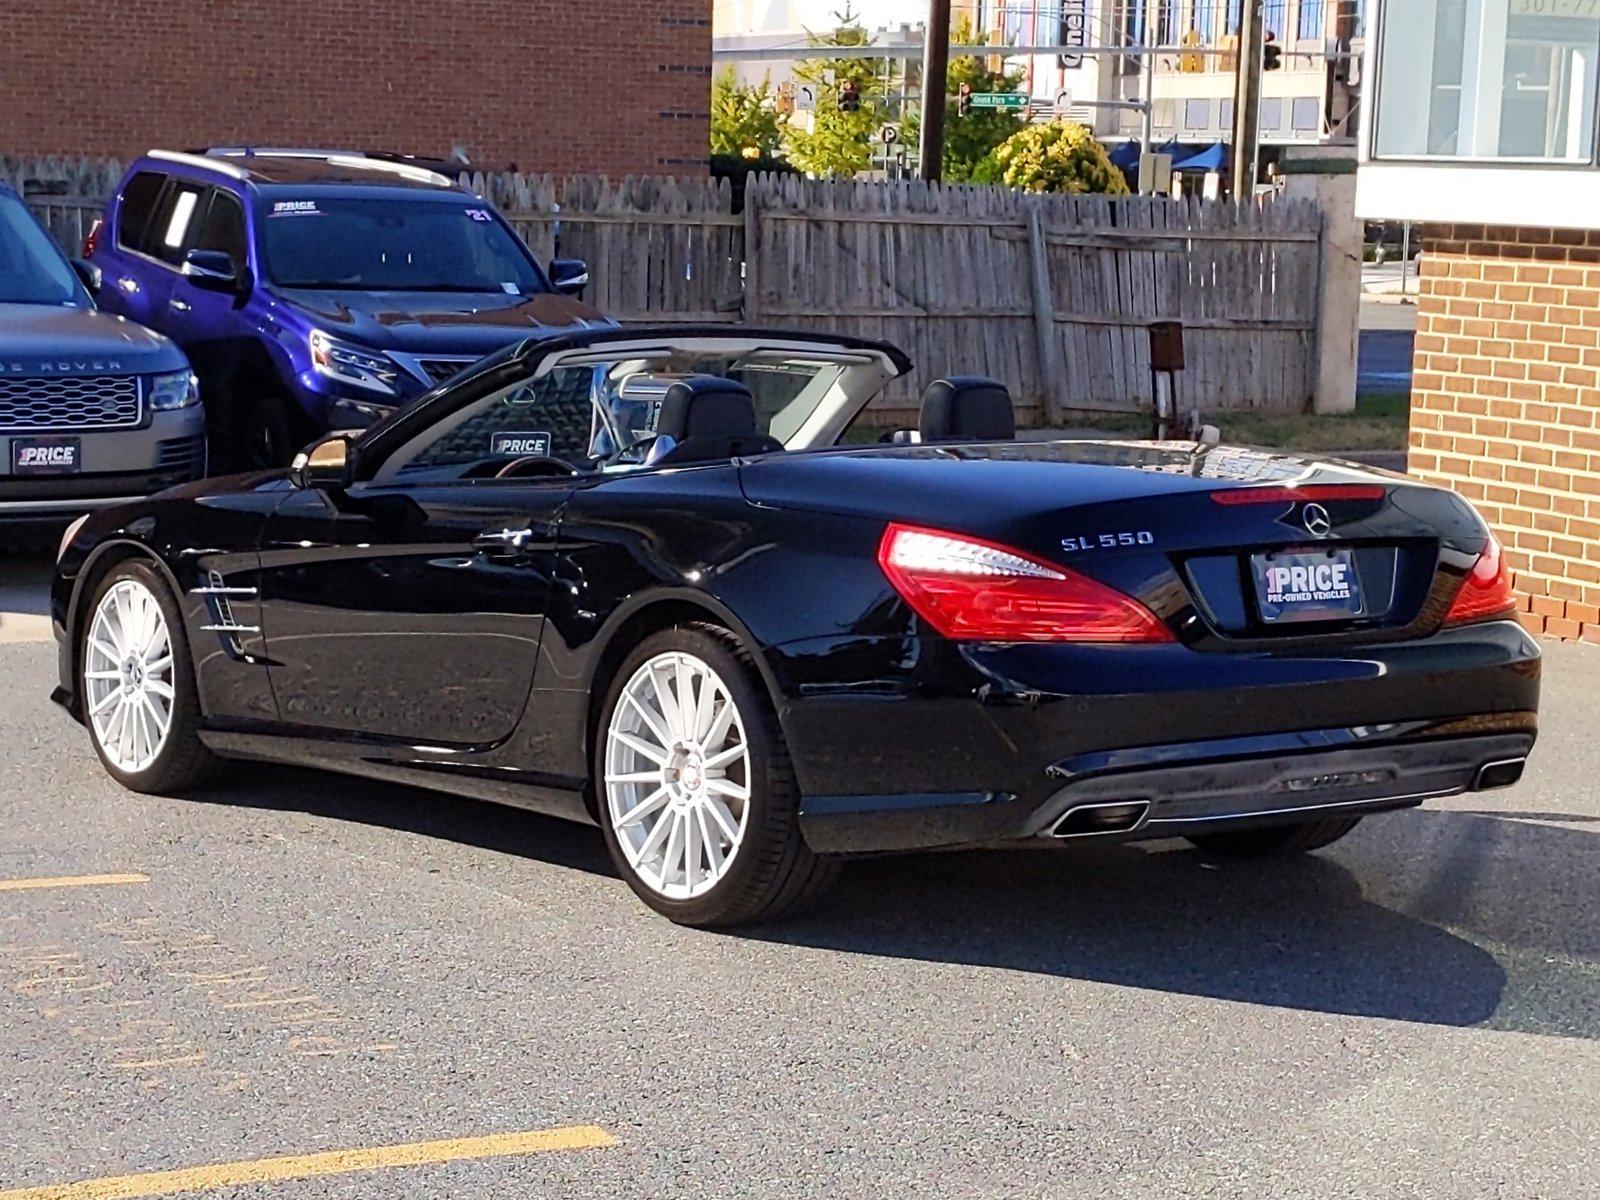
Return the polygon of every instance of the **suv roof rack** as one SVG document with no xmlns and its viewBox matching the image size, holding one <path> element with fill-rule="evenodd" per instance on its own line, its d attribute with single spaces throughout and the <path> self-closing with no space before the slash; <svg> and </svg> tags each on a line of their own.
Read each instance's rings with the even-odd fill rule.
<svg viewBox="0 0 1600 1200">
<path fill-rule="evenodd" d="M 145 157 L 219 172 L 239 180 L 248 180 L 248 173 L 229 163 L 220 161 L 216 158 L 206 155 L 157 149 L 151 149 Z"/>
<path fill-rule="evenodd" d="M 350 150 L 242 146 L 238 147 L 210 147 L 203 153 L 210 158 L 289 158 L 322 161 L 349 169 L 384 171 L 418 182 L 454 188 L 455 181 L 443 173 L 419 164 L 417 157 L 388 152 L 373 152 Z"/>
</svg>

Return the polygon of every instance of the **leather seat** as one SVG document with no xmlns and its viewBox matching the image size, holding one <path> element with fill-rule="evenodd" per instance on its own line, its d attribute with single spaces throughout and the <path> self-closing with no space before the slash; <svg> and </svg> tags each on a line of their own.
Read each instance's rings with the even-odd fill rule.
<svg viewBox="0 0 1600 1200">
<path fill-rule="evenodd" d="M 1009 441 L 1015 438 L 1015 413 L 1010 393 L 1004 384 L 983 377 L 957 376 L 937 380 L 926 389 L 921 404 L 919 422 L 920 441 L 925 442 L 970 441 Z"/>
<path fill-rule="evenodd" d="M 738 381 L 716 376 L 694 375 L 674 383 L 663 396 L 656 426 L 656 439 L 645 462 L 652 465 L 714 461 L 781 450 L 784 446 L 773 438 L 758 431 L 753 397 L 749 389 Z"/>
</svg>

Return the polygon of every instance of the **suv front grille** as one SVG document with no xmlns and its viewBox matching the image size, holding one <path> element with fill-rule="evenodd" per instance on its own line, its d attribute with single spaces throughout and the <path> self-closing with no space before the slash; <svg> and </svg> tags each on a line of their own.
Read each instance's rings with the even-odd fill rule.
<svg viewBox="0 0 1600 1200">
<path fill-rule="evenodd" d="M 79 377 L 54 376 L 44 377 L 0 378 L 0 432 L 30 432 L 49 433 L 137 427 L 142 419 L 141 391 L 138 376 L 101 376 Z"/>
<path fill-rule="evenodd" d="M 468 358 L 417 358 L 416 363 L 435 385 L 441 384 L 452 378 L 476 360 Z"/>
</svg>

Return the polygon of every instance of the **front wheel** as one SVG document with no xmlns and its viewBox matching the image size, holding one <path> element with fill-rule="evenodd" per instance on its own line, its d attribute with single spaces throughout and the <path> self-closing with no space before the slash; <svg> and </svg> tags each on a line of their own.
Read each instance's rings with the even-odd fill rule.
<svg viewBox="0 0 1600 1200">
<path fill-rule="evenodd" d="M 299 446 L 294 430 L 294 421 L 286 398 L 274 392 L 262 392 L 255 395 L 239 395 L 237 404 L 228 414 L 221 457 L 232 471 L 253 471 L 273 469 L 288 465 Z"/>
<path fill-rule="evenodd" d="M 199 741 L 200 707 L 180 612 L 163 579 L 146 563 L 131 561 L 115 566 L 99 585 L 83 619 L 78 659 L 80 704 L 96 752 L 106 770 L 122 785 L 137 792 L 162 793 L 187 790 L 213 777 L 222 762 Z"/>
<path fill-rule="evenodd" d="M 625 880 L 647 905 L 680 924 L 710 927 L 755 922 L 791 913 L 818 894 L 834 874 L 834 863 L 810 852 L 798 829 L 798 788 L 774 710 L 748 655 L 722 629 L 700 625 L 671 628 L 648 638 L 624 661 L 608 691 L 597 730 L 595 772 L 600 821 L 610 852 Z"/>
<path fill-rule="evenodd" d="M 1194 836 L 1187 839 L 1199 849 L 1221 857 L 1281 857 L 1307 853 L 1326 847 L 1351 832 L 1360 823 L 1361 817 L 1344 817 L 1282 826 Z"/>
</svg>

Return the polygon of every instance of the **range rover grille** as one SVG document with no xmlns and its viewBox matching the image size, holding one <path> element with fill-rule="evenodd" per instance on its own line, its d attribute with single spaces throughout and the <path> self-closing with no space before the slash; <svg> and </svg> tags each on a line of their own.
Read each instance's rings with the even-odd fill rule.
<svg viewBox="0 0 1600 1200">
<path fill-rule="evenodd" d="M 0 378 L 0 432 L 52 433 L 136 427 L 142 420 L 141 389 L 137 375 L 73 377 L 69 376 Z"/>
</svg>

